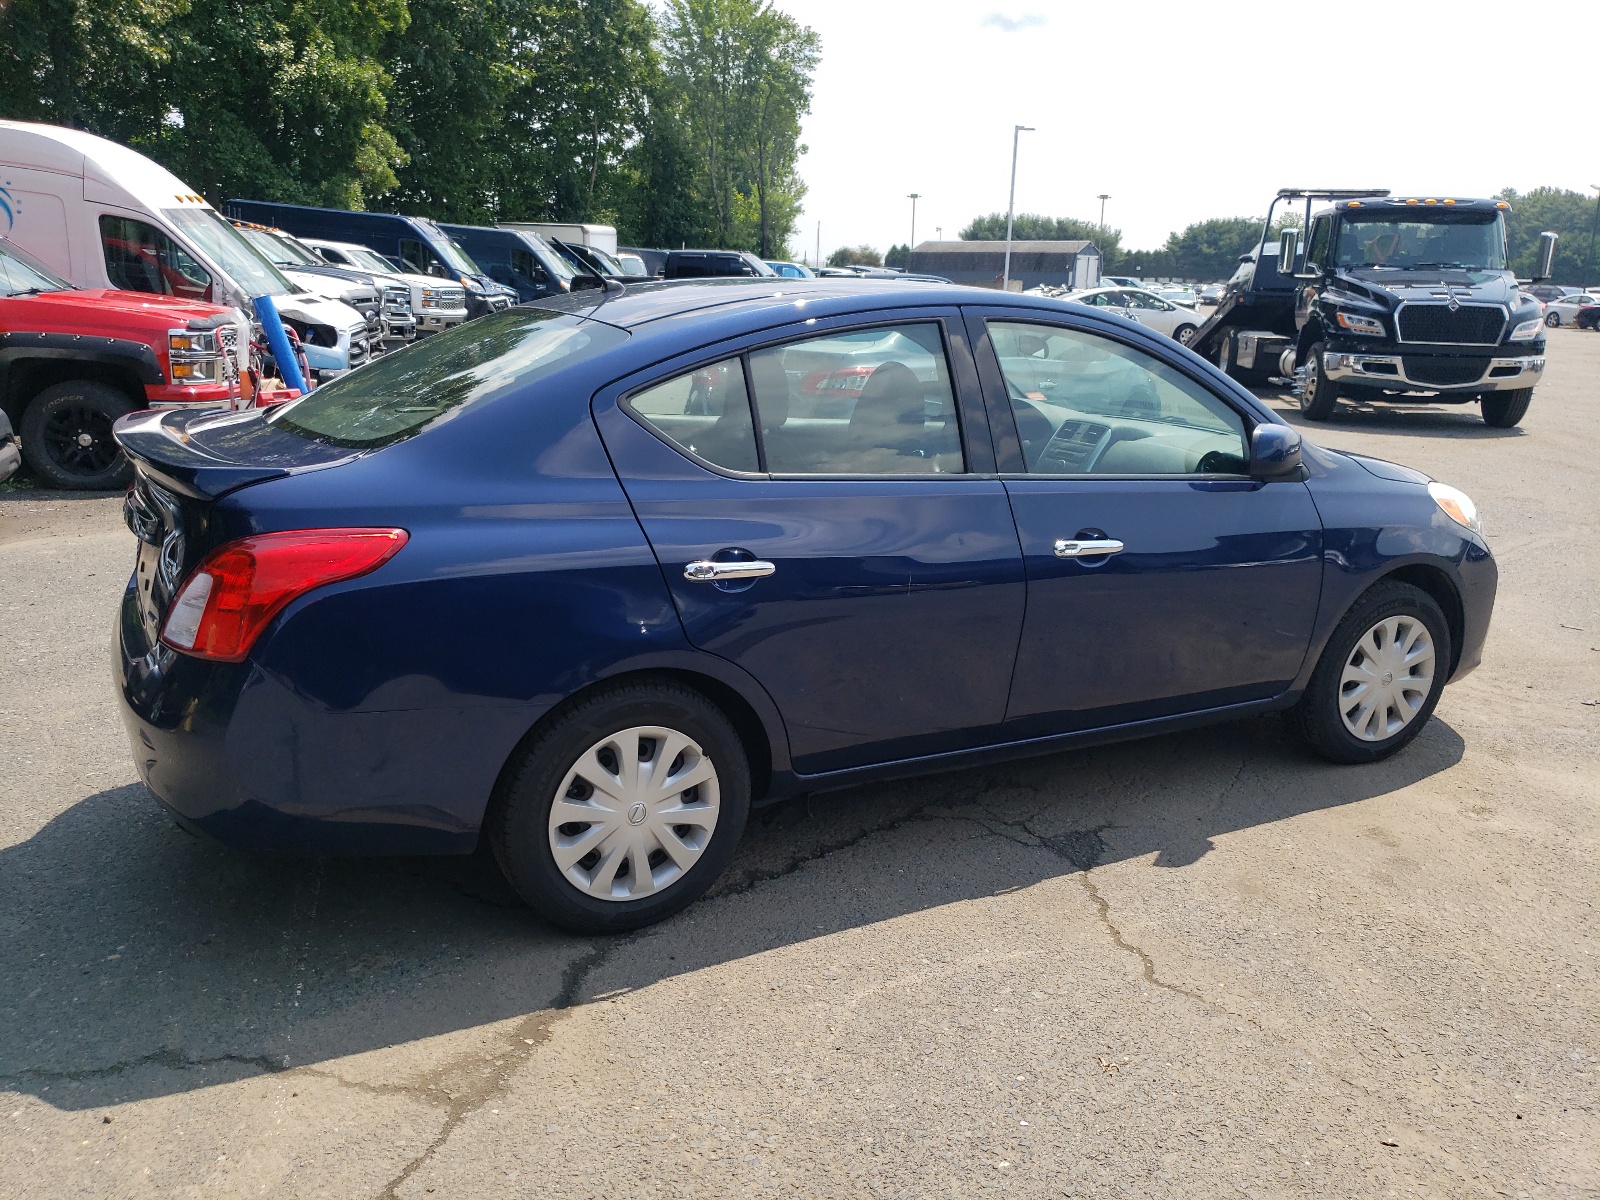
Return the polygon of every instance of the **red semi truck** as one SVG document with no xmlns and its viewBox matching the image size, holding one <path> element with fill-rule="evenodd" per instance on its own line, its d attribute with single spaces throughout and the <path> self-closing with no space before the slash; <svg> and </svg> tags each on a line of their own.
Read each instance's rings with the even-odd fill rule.
<svg viewBox="0 0 1600 1200">
<path fill-rule="evenodd" d="M 247 364 L 249 327 L 237 310 L 173 296 L 105 289 L 79 290 L 10 242 L 0 236 L 0 409 L 21 437 L 23 459 L 39 482 L 63 488 L 112 489 L 127 486 L 132 471 L 111 435 L 112 423 L 130 411 L 165 407 L 233 407 L 239 404 L 241 367 Z"/>
</svg>

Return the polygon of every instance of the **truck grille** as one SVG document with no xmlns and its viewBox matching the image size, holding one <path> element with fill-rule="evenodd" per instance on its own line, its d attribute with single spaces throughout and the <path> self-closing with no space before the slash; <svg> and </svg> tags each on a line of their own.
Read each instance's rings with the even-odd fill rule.
<svg viewBox="0 0 1600 1200">
<path fill-rule="evenodd" d="M 385 311 L 391 314 L 401 313 L 410 314 L 411 308 L 410 289 L 403 286 L 385 287 L 383 294 L 383 304 Z"/>
<path fill-rule="evenodd" d="M 1497 306 L 1475 305 L 1462 305 L 1453 310 L 1446 304 L 1408 304 L 1401 306 L 1398 314 L 1399 336 L 1401 341 L 1426 343 L 1495 345 L 1499 342 L 1506 320 L 1504 310 Z"/>
<path fill-rule="evenodd" d="M 460 288 L 444 288 L 436 290 L 436 300 L 435 307 L 446 309 L 458 309 L 465 306 L 465 290 Z"/>
<path fill-rule="evenodd" d="M 1488 363 L 1481 359 L 1418 357 L 1405 357 L 1404 362 L 1406 375 L 1413 382 L 1425 385 L 1448 386 L 1476 383 L 1483 375 Z"/>
<path fill-rule="evenodd" d="M 348 361 L 351 368 L 364 364 L 370 356 L 370 345 L 368 336 L 364 333 L 359 335 L 353 335 L 350 340 Z"/>
</svg>

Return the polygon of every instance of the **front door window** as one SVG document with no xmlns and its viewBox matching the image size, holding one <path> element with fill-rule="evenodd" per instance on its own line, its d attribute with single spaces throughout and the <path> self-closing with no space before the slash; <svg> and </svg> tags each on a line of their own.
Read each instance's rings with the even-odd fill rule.
<svg viewBox="0 0 1600 1200">
<path fill-rule="evenodd" d="M 114 288 L 178 297 L 193 300 L 210 300 L 212 277 L 188 252 L 168 235 L 147 222 L 128 217 L 102 215 L 99 220 L 103 252 L 109 281 Z"/>
</svg>

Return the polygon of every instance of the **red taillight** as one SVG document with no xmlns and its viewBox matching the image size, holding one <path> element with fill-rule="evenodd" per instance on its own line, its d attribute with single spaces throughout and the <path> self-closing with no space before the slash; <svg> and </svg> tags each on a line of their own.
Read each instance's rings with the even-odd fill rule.
<svg viewBox="0 0 1600 1200">
<path fill-rule="evenodd" d="M 160 639 L 173 648 L 201 658 L 231 662 L 242 661 L 265 626 L 294 599 L 315 588 L 370 573 L 392 557 L 409 539 L 405 529 L 336 528 L 269 533 L 245 538 L 224 545 L 208 556 L 183 584 L 166 617 Z"/>
</svg>

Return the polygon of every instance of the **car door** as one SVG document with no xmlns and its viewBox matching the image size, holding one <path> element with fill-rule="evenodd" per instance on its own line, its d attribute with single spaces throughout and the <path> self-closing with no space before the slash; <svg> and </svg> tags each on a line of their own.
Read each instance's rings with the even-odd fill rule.
<svg viewBox="0 0 1600 1200">
<path fill-rule="evenodd" d="M 1000 469 L 1015 515 L 1028 577 L 1027 611 L 1007 716 L 1023 734 L 1096 728 L 1261 700 L 1280 694 L 1296 676 L 1307 652 L 1321 587 L 1321 522 L 1302 481 L 1258 482 L 1247 477 L 1248 436 L 1257 418 L 1185 366 L 1129 338 L 1060 316 L 995 309 L 968 311 L 968 326 L 989 410 Z"/>
<path fill-rule="evenodd" d="M 784 717 L 795 771 L 813 774 L 980 744 L 1003 722 L 1025 599 L 1022 559 L 1004 486 L 997 480 L 976 379 L 955 310 L 920 310 L 878 320 L 828 319 L 792 326 L 671 361 L 599 393 L 595 417 L 624 487 L 657 557 L 690 642 L 737 664 L 765 688 Z"/>
</svg>

